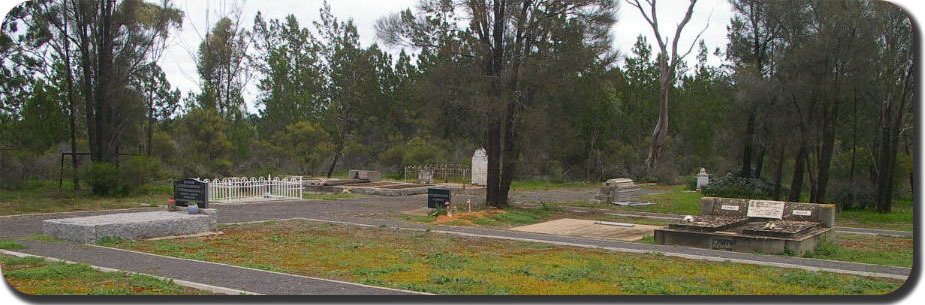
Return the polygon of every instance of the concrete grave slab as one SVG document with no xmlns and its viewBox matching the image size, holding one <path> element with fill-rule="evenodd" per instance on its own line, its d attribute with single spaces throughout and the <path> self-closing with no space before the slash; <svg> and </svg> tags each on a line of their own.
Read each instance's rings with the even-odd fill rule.
<svg viewBox="0 0 925 305">
<path fill-rule="evenodd" d="M 514 228 L 510 229 L 514 231 L 562 235 L 625 241 L 637 241 L 642 239 L 647 235 L 653 235 L 655 230 L 662 228 L 660 226 L 636 225 L 629 227 L 614 226 L 601 224 L 597 224 L 595 220 L 562 219 Z"/>
<path fill-rule="evenodd" d="M 203 213 L 194 215 L 189 214 L 185 211 L 175 212 L 160 211 L 154 212 L 130 213 L 115 214 L 73 218 L 43 220 L 43 231 L 45 235 L 61 239 L 86 243 L 93 243 L 105 237 L 113 237 L 127 239 L 134 239 L 193 234 L 214 231 L 217 226 L 217 216 L 214 209 L 202 209 Z"/>
</svg>

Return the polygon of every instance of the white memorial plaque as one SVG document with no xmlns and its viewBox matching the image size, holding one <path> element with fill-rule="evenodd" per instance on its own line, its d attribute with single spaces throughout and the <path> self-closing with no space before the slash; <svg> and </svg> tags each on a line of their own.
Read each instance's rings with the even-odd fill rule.
<svg viewBox="0 0 925 305">
<path fill-rule="evenodd" d="M 730 211 L 738 211 L 740 210 L 740 206 L 736 205 L 722 205 L 721 209 L 723 210 Z"/>
<path fill-rule="evenodd" d="M 792 214 L 798 216 L 812 216 L 812 211 L 810 210 L 794 210 Z"/>
<path fill-rule="evenodd" d="M 785 203 L 778 201 L 756 200 L 749 201 L 749 206 L 747 215 L 748 217 L 763 218 L 782 219 L 784 213 Z"/>
</svg>

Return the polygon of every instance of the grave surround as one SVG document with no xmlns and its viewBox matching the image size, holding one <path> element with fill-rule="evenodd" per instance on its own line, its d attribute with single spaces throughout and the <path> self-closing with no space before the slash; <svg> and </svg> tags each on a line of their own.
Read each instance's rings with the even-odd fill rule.
<svg viewBox="0 0 925 305">
<path fill-rule="evenodd" d="M 814 251 L 817 243 L 835 237 L 832 233 L 835 225 L 835 205 L 741 199 L 706 197 L 701 199 L 701 216 L 695 218 L 693 222 L 678 222 L 670 225 L 666 229 L 655 230 L 655 240 L 657 244 L 677 245 L 720 250 L 728 250 L 740 252 L 758 252 L 772 254 L 791 252 L 800 255 L 808 251 Z"/>
<path fill-rule="evenodd" d="M 215 209 L 200 209 L 200 214 L 190 215 L 184 207 L 177 207 L 181 210 L 174 212 L 162 211 L 150 212 L 110 214 L 106 215 L 59 219 L 43 220 L 43 234 L 60 239 L 85 243 L 93 243 L 103 238 L 108 237 L 127 239 L 138 239 L 192 234 L 215 231 L 217 227 L 217 215 Z"/>
</svg>

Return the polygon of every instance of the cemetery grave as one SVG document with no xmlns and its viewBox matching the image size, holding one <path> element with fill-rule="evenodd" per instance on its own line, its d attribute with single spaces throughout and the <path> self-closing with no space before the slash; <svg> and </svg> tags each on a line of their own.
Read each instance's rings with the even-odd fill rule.
<svg viewBox="0 0 925 305">
<path fill-rule="evenodd" d="M 594 198 L 594 203 L 607 203 L 622 206 L 644 206 L 653 205 L 653 203 L 649 203 L 639 202 L 640 198 L 640 188 L 635 184 L 633 180 L 624 178 L 607 180 L 601 188 L 599 192 Z"/>
<path fill-rule="evenodd" d="M 602 239 L 607 239 L 625 241 L 637 241 L 641 240 L 646 236 L 653 235 L 655 230 L 663 227 L 658 226 L 642 225 L 623 223 L 604 222 L 595 220 L 571 219 L 566 218 L 530 225 L 512 228 L 511 230 L 515 231 L 562 235 Z"/>
<path fill-rule="evenodd" d="M 168 206 L 166 211 L 113 214 L 59 219 L 50 219 L 42 221 L 42 232 L 47 236 L 65 240 L 87 243 L 92 243 L 107 238 L 136 239 L 195 234 L 215 231 L 217 227 L 217 210 L 209 208 L 210 190 L 215 187 L 206 182 L 196 179 L 185 179 L 174 182 L 174 195 L 176 207 Z"/>
<path fill-rule="evenodd" d="M 775 254 L 784 253 L 792 253 L 800 255 L 804 253 L 814 251 L 819 243 L 833 238 L 832 229 L 834 225 L 834 205 L 828 205 L 758 200 L 736 199 L 706 197 L 701 199 L 701 216 L 689 217 L 676 223 L 669 224 L 668 228 L 655 230 L 655 241 L 660 244 L 687 246 L 720 250 L 730 250 L 740 252 L 758 252 Z"/>
</svg>

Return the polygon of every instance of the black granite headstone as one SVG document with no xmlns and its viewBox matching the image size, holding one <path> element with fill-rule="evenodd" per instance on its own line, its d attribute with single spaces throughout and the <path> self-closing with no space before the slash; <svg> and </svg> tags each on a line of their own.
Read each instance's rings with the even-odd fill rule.
<svg viewBox="0 0 925 305">
<path fill-rule="evenodd" d="M 443 188 L 428 188 L 428 208 L 434 209 L 438 207 L 445 207 L 447 202 L 450 202 L 451 198 L 451 193 L 449 189 Z"/>
<path fill-rule="evenodd" d="M 174 198 L 177 206 L 187 207 L 190 203 L 197 204 L 199 208 L 208 208 L 208 184 L 198 179 L 186 179 L 174 182 Z"/>
</svg>

